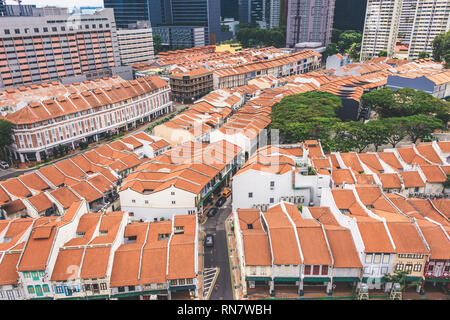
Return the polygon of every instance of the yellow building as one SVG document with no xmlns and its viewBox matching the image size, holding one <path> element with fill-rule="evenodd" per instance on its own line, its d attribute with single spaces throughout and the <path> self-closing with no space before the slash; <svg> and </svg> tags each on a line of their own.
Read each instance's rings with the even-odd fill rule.
<svg viewBox="0 0 450 320">
<path fill-rule="evenodd" d="M 242 51 L 242 45 L 241 47 L 240 43 L 232 43 L 230 44 L 226 44 L 216 45 L 216 49 L 215 52 L 223 52 L 228 51 L 234 54 L 238 52 Z"/>
</svg>

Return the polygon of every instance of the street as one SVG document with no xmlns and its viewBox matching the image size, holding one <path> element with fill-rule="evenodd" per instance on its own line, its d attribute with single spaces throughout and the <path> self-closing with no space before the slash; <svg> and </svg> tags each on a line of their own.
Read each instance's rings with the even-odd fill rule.
<svg viewBox="0 0 450 320">
<path fill-rule="evenodd" d="M 205 234 L 214 234 L 214 247 L 205 247 L 204 266 L 206 268 L 220 267 L 220 271 L 216 283 L 216 289 L 213 290 L 209 300 L 233 300 L 233 293 L 231 279 L 227 246 L 227 242 L 225 230 L 225 220 L 231 212 L 231 197 L 228 198 L 226 202 L 213 217 L 209 217 L 207 221 L 203 224 L 202 228 Z"/>
</svg>

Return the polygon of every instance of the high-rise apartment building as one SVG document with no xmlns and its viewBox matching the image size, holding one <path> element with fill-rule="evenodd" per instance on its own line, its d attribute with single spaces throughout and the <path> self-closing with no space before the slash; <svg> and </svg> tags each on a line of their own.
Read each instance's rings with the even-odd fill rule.
<svg viewBox="0 0 450 320">
<path fill-rule="evenodd" d="M 122 65 L 130 65 L 136 63 L 143 62 L 147 62 L 154 58 L 154 54 L 152 30 L 147 22 L 146 25 L 142 26 L 136 25 L 136 28 L 130 29 L 118 29 L 117 31 L 118 45 L 120 57 Z"/>
<path fill-rule="evenodd" d="M 368 0 L 367 5 L 365 22 L 361 47 L 361 60 L 363 61 L 367 60 L 376 55 L 383 50 L 387 51 L 388 56 L 392 56 L 394 52 L 396 43 L 396 38 L 398 33 L 402 8 L 402 4 L 403 0 Z"/>
<path fill-rule="evenodd" d="M 59 81 L 66 83 L 119 74 L 123 77 L 117 45 L 117 37 L 114 18 L 112 9 L 102 9 L 91 15 L 72 15 L 66 14 L 23 17 L 0 17 L 0 87 L 13 87 L 34 84 L 51 81 Z"/>
<path fill-rule="evenodd" d="M 407 59 L 417 59 L 421 51 L 432 53 L 432 42 L 436 36 L 450 30 L 450 1 L 446 0 L 368 0 L 361 52 L 361 60 L 366 60 L 376 55 L 382 50 L 386 50 L 388 57 L 394 56 L 397 42 L 401 42 L 403 46 L 408 46 Z"/>
<path fill-rule="evenodd" d="M 149 12 L 149 4 L 150 0 L 104 0 L 104 7 L 114 9 L 114 15 L 116 23 L 117 28 L 127 28 L 129 24 L 137 23 L 135 21 L 140 21 L 149 20 L 150 13 Z"/>
<path fill-rule="evenodd" d="M 326 46 L 331 42 L 331 34 L 333 22 L 335 4 L 335 0 L 287 0 L 287 24 L 286 43 L 287 47 L 295 47 L 296 43 L 309 42 L 319 42 Z"/>
</svg>

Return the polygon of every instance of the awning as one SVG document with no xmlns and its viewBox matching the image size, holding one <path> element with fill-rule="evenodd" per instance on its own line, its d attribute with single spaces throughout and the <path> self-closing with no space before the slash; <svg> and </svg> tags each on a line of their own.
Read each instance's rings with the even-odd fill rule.
<svg viewBox="0 0 450 320">
<path fill-rule="evenodd" d="M 112 297 L 116 298 L 141 296 L 142 295 L 149 295 L 156 294 L 167 293 L 167 290 L 151 290 L 149 291 L 139 291 L 123 293 L 119 293 L 112 296 Z"/>
<path fill-rule="evenodd" d="M 445 282 L 450 282 L 450 278 L 426 278 L 425 281 L 428 282 L 442 282 L 447 283 Z"/>
<path fill-rule="evenodd" d="M 32 298 L 29 300 L 54 300 L 53 297 L 40 297 L 38 298 Z"/>
<path fill-rule="evenodd" d="M 386 282 L 384 278 L 383 277 L 371 278 L 367 277 L 363 277 L 362 280 L 363 283 L 367 283 L 368 279 L 372 280 L 370 282 L 370 283 L 374 282 L 378 282 L 382 283 Z"/>
<path fill-rule="evenodd" d="M 333 282 L 358 282 L 361 280 L 357 277 L 333 277 Z"/>
<path fill-rule="evenodd" d="M 276 277 L 275 276 L 274 281 L 283 282 L 287 282 L 300 281 L 300 280 L 297 276 L 296 278 L 292 277 Z"/>
<path fill-rule="evenodd" d="M 269 281 L 273 279 L 270 277 L 246 277 L 245 281 Z"/>
<path fill-rule="evenodd" d="M 332 280 L 328 277 L 306 277 L 302 280 L 305 282 L 329 282 Z"/>
<path fill-rule="evenodd" d="M 109 297 L 109 295 L 101 295 L 97 296 L 88 296 L 87 295 L 86 300 L 97 300 L 108 299 Z"/>
<path fill-rule="evenodd" d="M 187 285 L 183 286 L 180 286 L 170 287 L 169 290 L 174 292 L 177 291 L 191 290 L 195 290 L 196 289 L 195 285 Z"/>
<path fill-rule="evenodd" d="M 414 277 L 406 276 L 406 280 L 407 282 L 411 282 L 420 280 L 424 280 L 423 279 L 422 277 Z"/>
</svg>

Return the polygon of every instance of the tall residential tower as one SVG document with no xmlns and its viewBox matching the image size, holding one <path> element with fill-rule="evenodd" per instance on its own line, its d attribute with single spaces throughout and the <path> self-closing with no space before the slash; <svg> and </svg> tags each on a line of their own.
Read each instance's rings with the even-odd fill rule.
<svg viewBox="0 0 450 320">
<path fill-rule="evenodd" d="M 296 43 L 309 42 L 320 42 L 324 46 L 328 45 L 331 41 L 331 34 L 333 22 L 335 4 L 335 0 L 287 0 L 287 24 L 286 43 L 287 47 L 295 47 Z"/>
</svg>

